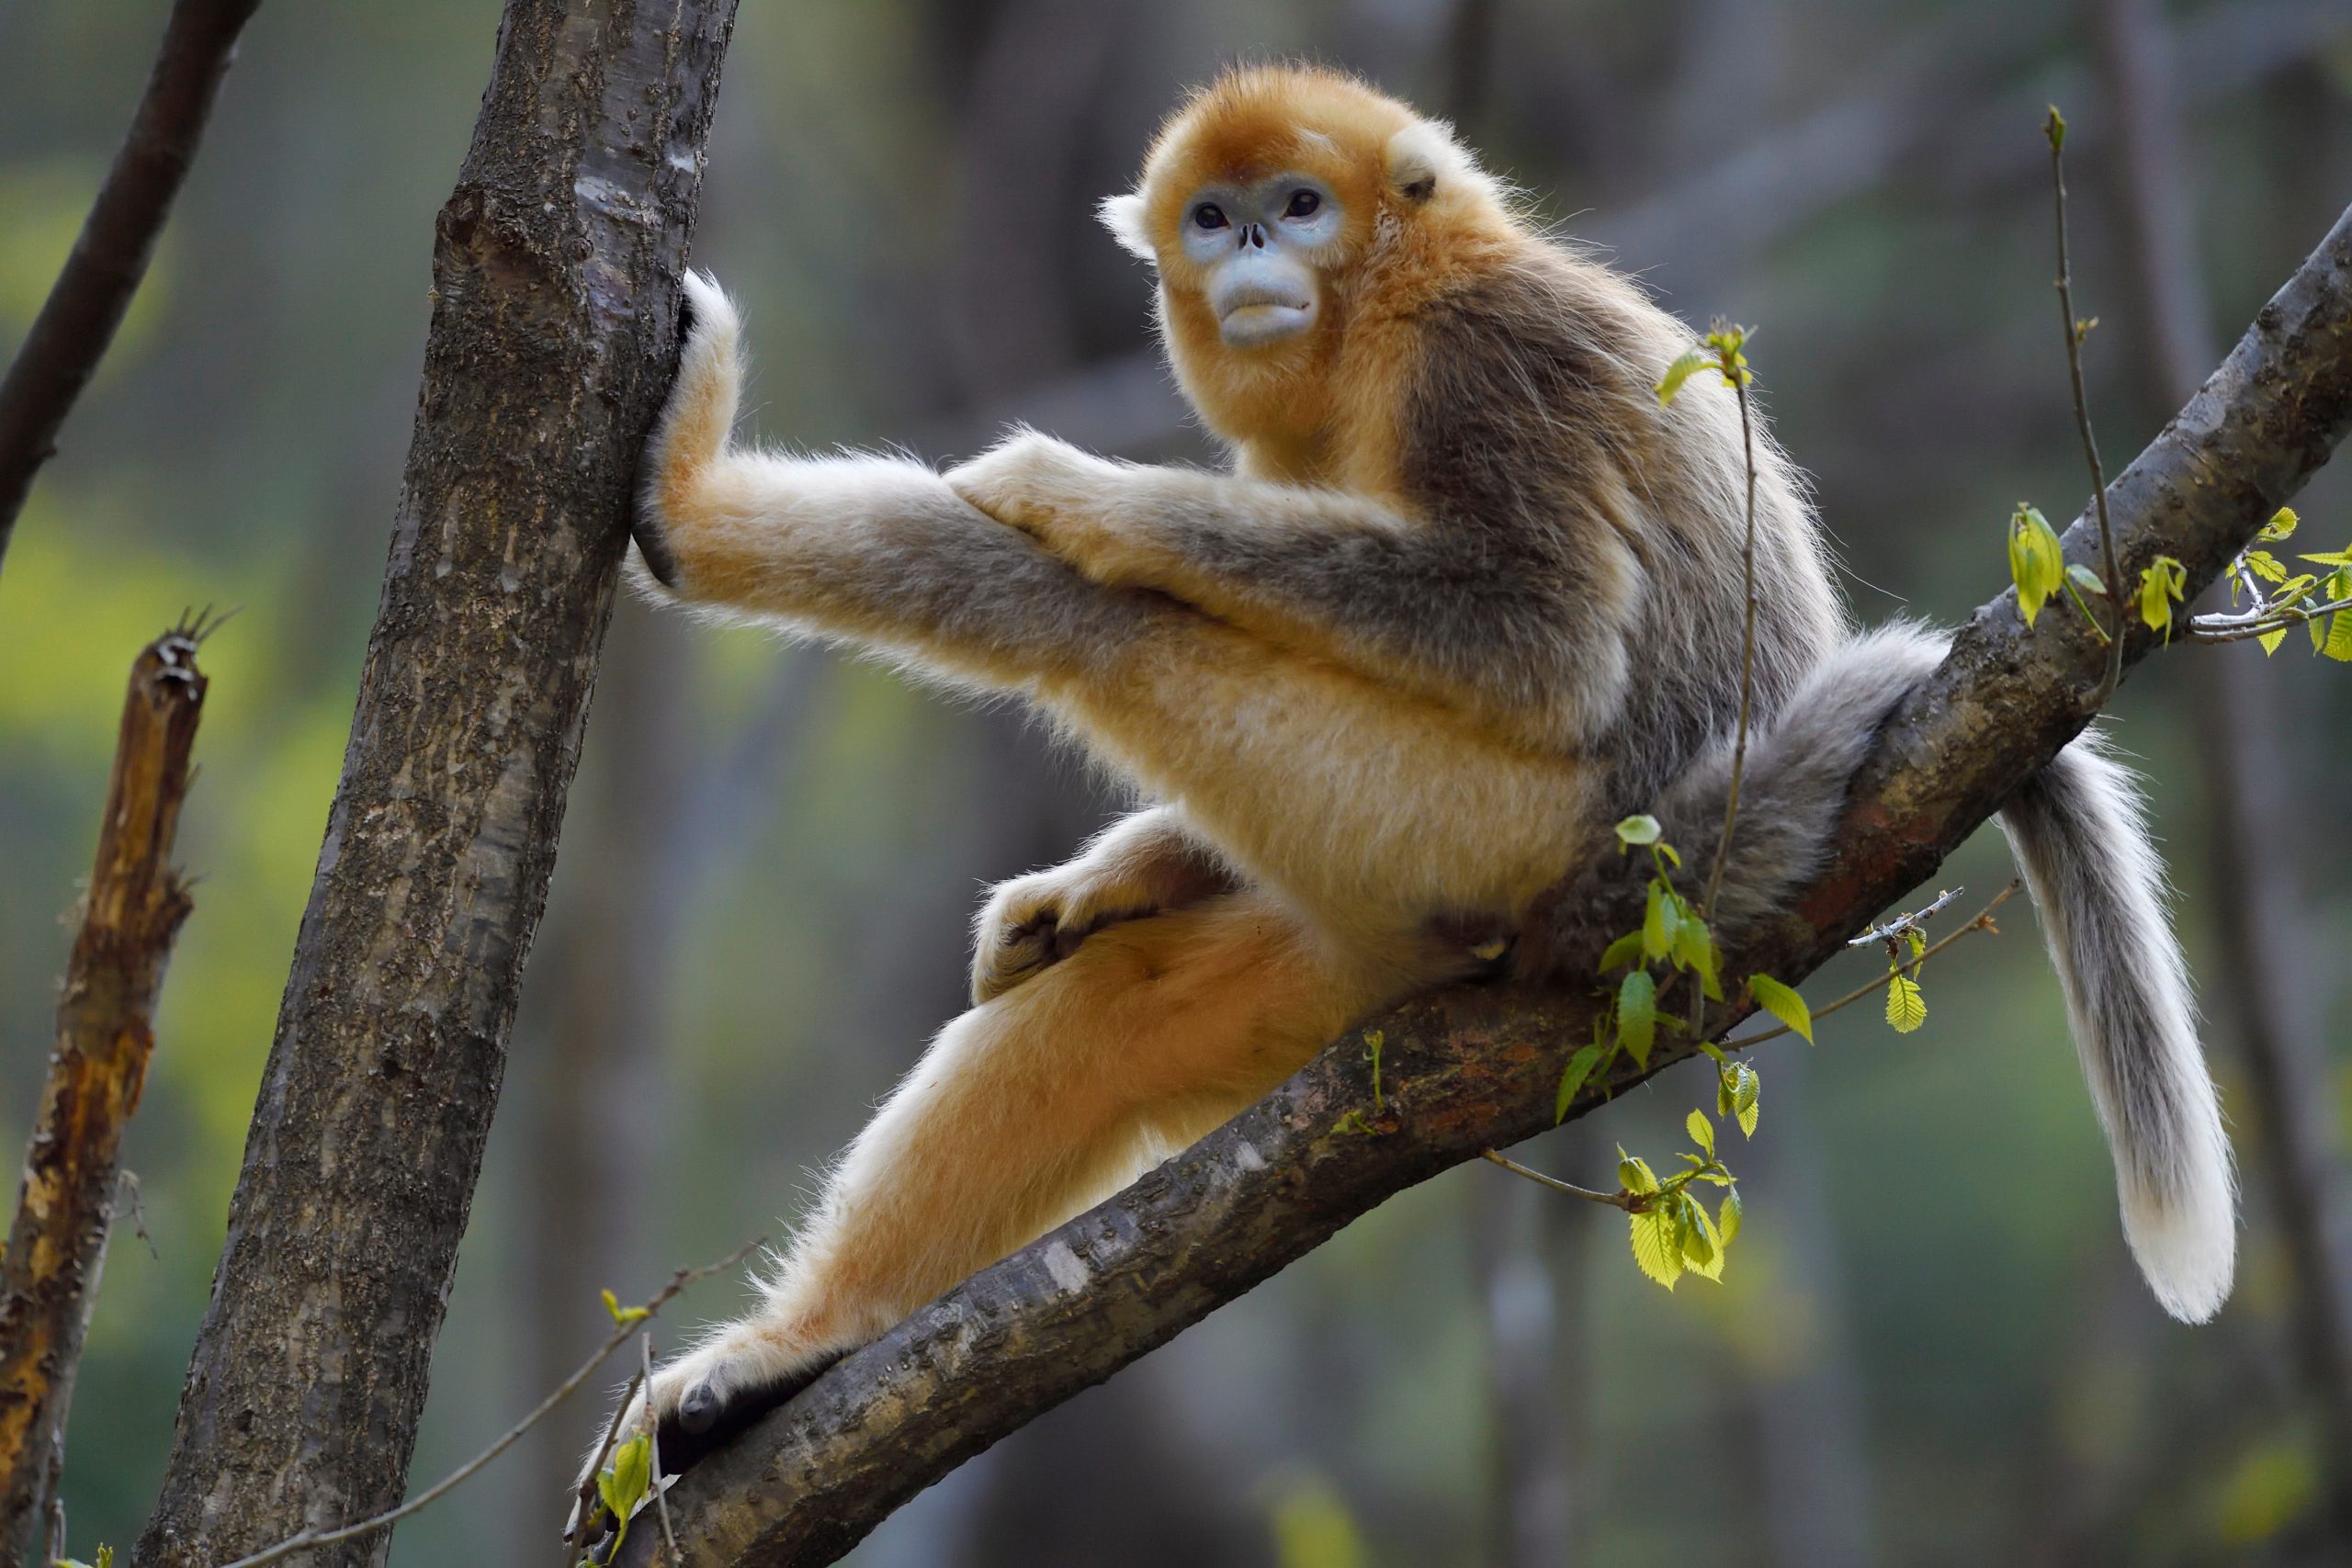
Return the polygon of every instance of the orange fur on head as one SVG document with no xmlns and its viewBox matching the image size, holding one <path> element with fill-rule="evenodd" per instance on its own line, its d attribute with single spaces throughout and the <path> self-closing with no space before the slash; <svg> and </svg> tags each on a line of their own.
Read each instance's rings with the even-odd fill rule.
<svg viewBox="0 0 2352 1568">
<path fill-rule="evenodd" d="M 1408 334 L 1396 330 L 1440 288 L 1487 265 L 1498 265 L 1524 236 L 1495 184 L 1453 140 L 1451 130 L 1351 76 L 1325 67 L 1285 64 L 1234 68 L 1194 94 L 1164 125 L 1148 153 L 1136 192 L 1104 204 L 1104 219 L 1124 242 L 1158 265 L 1161 332 L 1183 389 L 1213 430 L 1237 446 L 1243 470 L 1261 477 L 1340 483 L 1374 494 L 1389 490 L 1394 393 L 1409 364 Z M 1210 182 L 1250 183 L 1289 170 L 1327 182 L 1344 211 L 1344 230 L 1323 270 L 1321 310 L 1315 328 L 1296 338 L 1246 351 L 1227 346 L 1204 295 L 1201 270 L 1183 254 L 1180 231 L 1191 196 Z"/>
</svg>

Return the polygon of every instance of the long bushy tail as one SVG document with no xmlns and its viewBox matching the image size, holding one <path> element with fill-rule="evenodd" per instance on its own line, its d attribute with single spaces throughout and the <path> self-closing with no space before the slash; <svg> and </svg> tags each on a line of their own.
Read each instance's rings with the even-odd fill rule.
<svg viewBox="0 0 2352 1568">
<path fill-rule="evenodd" d="M 2234 1182 L 2216 1094 L 2201 1057 L 2185 964 L 2165 907 L 2164 869 L 2146 832 L 2137 784 L 2095 733 L 2085 732 L 2022 788 L 2003 810 L 2003 824 L 2038 907 L 2067 1000 L 2077 1050 L 2115 1161 L 2126 1239 L 2162 1305 L 2188 1323 L 2209 1319 L 2229 1293 L 2234 1263 Z M 1945 637 L 1901 623 L 1853 638 L 1826 656 L 1749 741 L 1739 821 L 1717 906 L 1717 931 L 1727 941 L 1780 913 L 1826 861 L 1852 776 L 1891 710 L 1943 657 Z M 1726 741 L 1705 752 L 1662 800 L 1658 812 L 1672 840 L 1686 846 L 1712 843 L 1722 821 L 1732 750 Z"/>
<path fill-rule="evenodd" d="M 2126 1240 L 2161 1304 L 2175 1317 L 2196 1324 L 2212 1316 L 2229 1294 L 2235 1263 L 2234 1187 L 2231 1156 L 2216 1093 L 2202 1060 L 2185 964 L 2164 902 L 2165 871 L 2148 836 L 2136 782 L 2093 732 L 2085 732 L 2016 795 L 2002 812 L 2003 826 L 2035 898 L 2069 1008 L 2076 1046 L 2115 1162 Z"/>
</svg>

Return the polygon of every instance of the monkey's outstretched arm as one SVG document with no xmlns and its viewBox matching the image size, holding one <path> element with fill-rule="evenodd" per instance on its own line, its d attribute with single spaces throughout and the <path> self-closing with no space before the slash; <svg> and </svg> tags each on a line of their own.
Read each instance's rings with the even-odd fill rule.
<svg viewBox="0 0 2352 1568">
<path fill-rule="evenodd" d="M 1102 459 L 1036 433 L 1022 433 L 945 476 L 955 491 L 992 516 L 1033 535 L 1096 583 L 1160 592 L 1276 643 L 1331 660 L 1386 682 L 1515 727 L 1532 719 L 1551 739 L 1561 694 L 1589 690 L 1592 673 L 1613 680 L 1617 626 L 1638 576 L 1634 559 L 1600 550 L 1574 565 L 1412 517 L 1349 491 Z M 1564 624 L 1563 604 L 1579 606 L 1575 624 Z"/>
<path fill-rule="evenodd" d="M 1164 597 L 1113 591 L 1089 581 L 1023 533 L 997 522 L 961 499 L 936 472 L 911 459 L 858 453 L 804 458 L 742 450 L 728 444 L 740 394 L 740 329 L 732 305 L 710 280 L 690 273 L 684 284 L 694 314 L 675 385 L 648 450 L 643 503 L 657 546 L 648 558 L 665 568 L 681 595 L 714 607 L 779 617 L 816 635 L 920 660 L 925 668 L 990 690 L 1020 691 L 1101 659 L 1172 618 L 1199 618 Z"/>
</svg>

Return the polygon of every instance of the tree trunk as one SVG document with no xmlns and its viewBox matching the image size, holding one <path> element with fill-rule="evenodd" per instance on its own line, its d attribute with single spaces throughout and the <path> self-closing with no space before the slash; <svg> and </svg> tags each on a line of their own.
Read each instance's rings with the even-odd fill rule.
<svg viewBox="0 0 2352 1568">
<path fill-rule="evenodd" d="M 74 1378 L 105 1257 L 118 1183 L 121 1136 L 141 1095 L 153 1044 L 152 1020 L 173 942 L 191 905 L 169 863 L 207 683 L 193 661 L 201 632 L 190 627 L 165 634 L 141 652 L 132 668 L 91 880 L 59 1004 L 57 1043 L 24 1166 L 24 1182 L 0 1269 L 0 1565 L 42 1562 L 63 1542 L 42 1543 L 56 1494 Z"/>
<path fill-rule="evenodd" d="M 509 0 L 472 147 L 436 230 L 434 305 L 420 406 L 352 733 L 228 1223 L 227 1243 L 192 1360 L 161 1495 L 134 1558 L 149 1566 L 213 1564 L 312 1527 L 333 1527 L 400 1499 L 433 1351 L 495 1102 L 525 957 L 541 910 L 625 539 L 638 450 L 663 396 L 675 348 L 676 296 L 733 0 L 685 0 L 654 10 L 622 0 Z M 308 1555 L 312 1563 L 380 1563 L 390 1532 Z"/>
</svg>

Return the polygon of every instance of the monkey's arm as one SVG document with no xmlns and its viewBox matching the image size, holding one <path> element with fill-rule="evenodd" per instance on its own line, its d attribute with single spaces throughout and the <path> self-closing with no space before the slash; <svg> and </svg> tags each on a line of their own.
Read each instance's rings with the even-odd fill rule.
<svg viewBox="0 0 2352 1568">
<path fill-rule="evenodd" d="M 1639 579 L 1634 560 L 1611 536 L 1577 556 L 1547 558 L 1512 542 L 1406 517 L 1375 501 L 1341 491 L 1106 460 L 1035 433 L 1022 433 L 945 477 L 956 492 L 992 516 L 1034 536 L 1093 582 L 1157 591 L 1253 633 L 1516 728 L 1532 720 L 1545 740 L 1577 716 L 1548 711 L 1567 694 L 1602 694 L 1623 679 L 1619 633 Z"/>
<path fill-rule="evenodd" d="M 817 637 L 851 642 L 920 662 L 926 671 L 996 691 L 1025 691 L 1036 682 L 1080 670 L 1170 620 L 1199 617 L 1164 597 L 1107 590 L 1086 580 L 1029 536 L 977 511 L 926 466 L 908 459 L 871 455 L 789 457 L 730 446 L 741 377 L 739 320 L 715 283 L 690 273 L 684 285 L 693 313 L 675 385 L 647 451 L 643 503 L 648 561 L 681 596 L 717 608 L 780 618 Z"/>
<path fill-rule="evenodd" d="M 1240 889 L 1241 881 L 1173 807 L 1160 806 L 1133 813 L 1102 831 L 1069 863 L 1008 881 L 995 887 L 976 921 L 971 985 L 974 1004 L 984 1003 L 1069 955 L 1090 934 L 1111 925 L 1190 907 L 1210 897 Z"/>
</svg>

